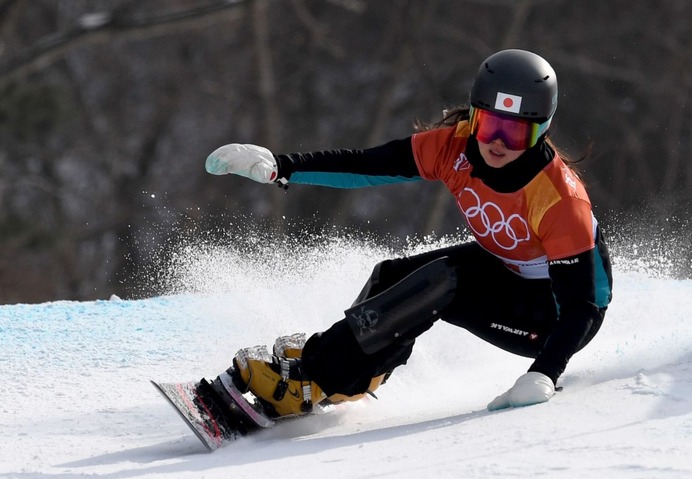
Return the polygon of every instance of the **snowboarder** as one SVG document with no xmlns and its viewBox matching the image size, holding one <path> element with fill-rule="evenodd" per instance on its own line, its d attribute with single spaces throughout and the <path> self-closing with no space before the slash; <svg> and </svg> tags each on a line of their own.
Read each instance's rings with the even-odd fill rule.
<svg viewBox="0 0 692 479">
<path fill-rule="evenodd" d="M 452 194 L 476 241 L 407 257 L 386 260 L 377 264 L 359 296 L 341 319 L 325 331 L 309 336 L 280 337 L 271 354 L 264 348 L 245 348 L 236 355 L 233 370 L 243 386 L 253 393 L 273 416 L 303 415 L 318 403 L 357 399 L 376 389 L 391 372 L 409 359 L 415 340 L 439 319 L 458 326 L 504 350 L 535 360 L 507 391 L 487 404 L 490 410 L 547 402 L 555 393 L 555 385 L 573 354 L 583 348 L 598 332 L 611 299 L 612 279 L 608 251 L 585 189 L 570 160 L 547 137 L 558 102 L 557 74 L 546 60 L 531 52 L 511 48 L 491 55 L 480 66 L 470 93 L 470 105 L 450 110 L 438 124 L 420 126 L 412 136 L 367 149 L 347 149 L 276 155 L 260 145 L 226 144 L 209 155 L 205 170 L 213 175 L 236 174 L 263 183 L 297 183 L 341 187 L 359 187 L 425 179 L 442 181 Z"/>
</svg>

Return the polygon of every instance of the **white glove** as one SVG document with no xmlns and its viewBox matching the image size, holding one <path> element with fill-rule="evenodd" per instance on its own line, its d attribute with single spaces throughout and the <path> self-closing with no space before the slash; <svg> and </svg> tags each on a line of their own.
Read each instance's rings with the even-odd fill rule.
<svg viewBox="0 0 692 479">
<path fill-rule="evenodd" d="M 205 167 L 207 172 L 214 175 L 235 174 L 248 178 L 261 183 L 270 183 L 277 180 L 278 170 L 276 161 L 271 151 L 266 148 L 250 144 L 241 144 L 233 143 L 221 147 L 217 149 L 208 156 L 205 163 Z"/>
<path fill-rule="evenodd" d="M 536 372 L 528 372 L 518 378 L 514 385 L 506 392 L 496 398 L 488 404 L 487 409 L 491 411 L 512 407 L 521 407 L 546 402 L 555 394 L 555 388 L 551 379 L 542 373 Z"/>
</svg>

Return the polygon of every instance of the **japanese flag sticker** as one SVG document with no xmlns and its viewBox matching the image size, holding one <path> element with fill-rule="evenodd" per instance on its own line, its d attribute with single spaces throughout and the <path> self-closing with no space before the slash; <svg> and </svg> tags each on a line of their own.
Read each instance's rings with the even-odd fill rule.
<svg viewBox="0 0 692 479">
<path fill-rule="evenodd" d="M 498 92 L 496 98 L 495 109 L 498 110 L 505 111 L 513 113 L 520 113 L 522 98 L 521 96 L 513 95 L 501 92 Z"/>
</svg>

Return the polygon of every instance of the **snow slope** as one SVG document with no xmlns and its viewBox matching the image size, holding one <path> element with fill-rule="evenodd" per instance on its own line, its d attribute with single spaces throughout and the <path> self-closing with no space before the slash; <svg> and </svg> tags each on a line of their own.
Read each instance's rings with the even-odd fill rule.
<svg viewBox="0 0 692 479">
<path fill-rule="evenodd" d="M 526 370 L 530 361 L 494 349 L 462 330 L 440 322 L 420 339 L 411 361 L 378 391 L 379 400 L 346 405 L 331 414 L 286 423 L 208 454 L 147 380 L 190 380 L 215 376 L 228 366 L 238 347 L 272 342 L 275 336 L 300 331 L 313 332 L 330 326 L 358 293 L 373 264 L 391 252 L 356 241 L 334 238 L 299 248 L 277 245 L 249 254 L 241 248 L 203 244 L 182 245 L 167 260 L 157 279 L 170 294 L 143 300 L 111 300 L 0 306 L 0 477 L 29 479 L 82 477 L 115 478 L 222 478 L 307 477 L 478 478 L 498 477 L 673 478 L 692 477 L 692 281 L 669 279 L 632 258 L 618 258 L 615 274 L 616 294 L 601 332 L 587 349 L 575 356 L 560 381 L 565 389 L 546 405 L 488 413 L 484 406 Z"/>
</svg>

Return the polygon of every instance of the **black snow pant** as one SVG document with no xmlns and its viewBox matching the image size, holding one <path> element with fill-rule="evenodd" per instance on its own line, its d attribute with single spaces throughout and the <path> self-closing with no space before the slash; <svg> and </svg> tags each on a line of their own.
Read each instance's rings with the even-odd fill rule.
<svg viewBox="0 0 692 479">
<path fill-rule="evenodd" d="M 337 393 L 349 396 L 365 392 L 372 378 L 392 371 L 398 366 L 405 364 L 411 353 L 416 337 L 429 329 L 437 318 L 467 330 L 484 340 L 511 353 L 526 357 L 536 357 L 556 324 L 558 315 L 549 279 L 524 279 L 507 269 L 501 261 L 483 249 L 474 241 L 409 257 L 387 260 L 376 265 L 372 274 L 356 301 L 358 303 L 386 291 L 416 270 L 438 259 L 448 257 L 447 264 L 456 270 L 456 284 L 453 297 L 434 319 L 418 322 L 416 327 L 377 352 L 368 354 L 363 351 L 346 319 L 340 320 L 327 330 L 310 337 L 303 351 L 303 367 L 310 377 L 329 395 Z M 595 322 L 579 348 L 584 347 L 593 337 L 601 325 Z"/>
</svg>

